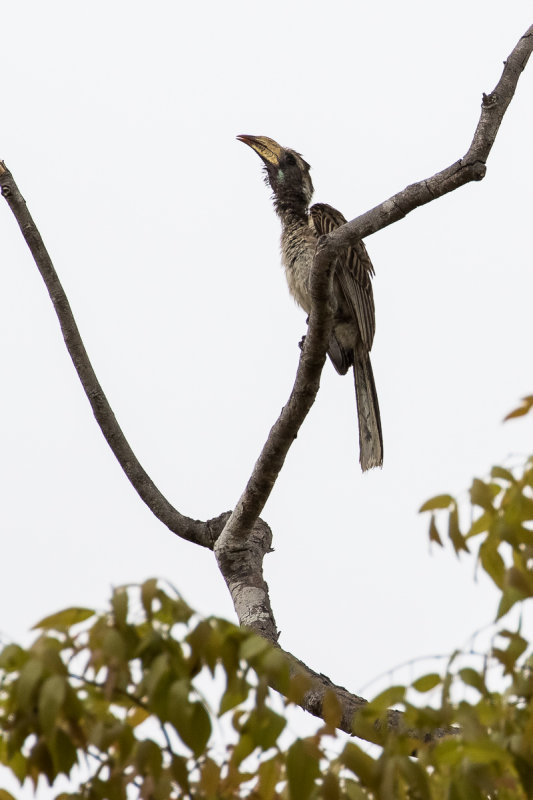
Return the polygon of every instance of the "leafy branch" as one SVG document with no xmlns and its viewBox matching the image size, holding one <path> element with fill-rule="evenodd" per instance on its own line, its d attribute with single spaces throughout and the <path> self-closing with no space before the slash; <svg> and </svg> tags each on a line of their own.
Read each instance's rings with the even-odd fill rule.
<svg viewBox="0 0 533 800">
<path fill-rule="evenodd" d="M 45 283 L 58 318 L 65 343 L 102 433 L 135 490 L 159 520 L 180 537 L 215 551 L 217 562 L 230 591 L 239 621 L 271 642 L 277 642 L 278 634 L 262 567 L 263 557 L 270 551 L 271 535 L 269 527 L 259 516 L 274 486 L 287 454 L 317 394 L 332 320 L 329 299 L 331 275 L 337 252 L 348 244 L 396 222 L 412 210 L 485 175 L 487 159 L 508 106 L 533 48 L 533 26 L 520 39 L 505 63 L 501 78 L 494 90 L 483 97 L 481 115 L 471 144 L 465 156 L 432 177 L 409 186 L 366 213 L 320 240 L 311 273 L 312 306 L 308 329 L 293 388 L 288 401 L 272 428 L 250 478 L 235 508 L 207 521 L 194 520 L 178 511 L 157 488 L 135 455 L 118 423 L 91 365 L 67 298 L 43 241 L 12 175 L 0 161 L 0 189 L 18 223 Z M 495 521 L 503 506 L 494 507 L 495 497 L 518 491 L 514 481 L 498 475 L 494 478 L 510 485 L 495 491 L 493 483 L 477 487 L 491 508 L 484 508 L 490 524 L 476 533 L 489 532 L 481 556 L 496 584 L 504 587 L 503 609 L 510 607 L 531 590 L 527 572 L 529 553 L 516 547 L 516 562 L 509 568 L 502 567 L 499 543 L 506 540 Z M 338 726 L 352 733 L 354 718 L 367 708 L 366 701 L 338 686 L 291 655 L 279 650 L 278 655 L 294 679 L 306 680 L 307 690 L 297 701 L 310 713 L 324 718 L 327 700 L 333 692 L 341 709 Z M 466 549 L 469 536 L 476 535 L 472 530 L 464 535 L 460 529 L 457 505 L 452 497 L 449 503 L 449 534 L 456 550 Z M 391 711 L 387 722 L 393 729 L 398 727 L 399 714 Z M 272 680 L 280 691 L 284 692 L 285 683 L 273 674 Z M 433 518 L 430 536 L 440 537 Z M 521 545 L 528 547 L 526 532 L 522 532 Z M 67 692 L 64 675 L 60 686 Z"/>
</svg>

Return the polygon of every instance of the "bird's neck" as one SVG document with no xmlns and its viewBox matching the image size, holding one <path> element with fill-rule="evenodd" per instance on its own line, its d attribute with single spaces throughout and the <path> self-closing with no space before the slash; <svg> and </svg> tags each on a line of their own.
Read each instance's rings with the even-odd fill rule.
<svg viewBox="0 0 533 800">
<path fill-rule="evenodd" d="M 295 228 L 301 225 L 307 227 L 308 223 L 308 210 L 306 200 L 299 193 L 291 196 L 285 196 L 281 197 L 277 195 L 274 196 L 274 205 L 276 213 L 280 217 L 283 227 L 288 228 Z"/>
</svg>

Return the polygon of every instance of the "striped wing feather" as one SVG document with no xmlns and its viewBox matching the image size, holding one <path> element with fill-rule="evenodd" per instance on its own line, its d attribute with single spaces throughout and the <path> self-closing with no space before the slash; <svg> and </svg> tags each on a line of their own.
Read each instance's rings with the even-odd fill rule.
<svg viewBox="0 0 533 800">
<path fill-rule="evenodd" d="M 355 245 L 348 246 L 339 257 L 335 275 L 337 279 L 340 289 L 358 324 L 361 339 L 366 352 L 370 351 L 375 333 L 375 311 L 371 281 L 374 270 L 363 241 L 357 241 Z M 326 235 L 347 222 L 342 213 L 327 204 L 314 204 L 310 209 L 311 219 L 317 236 Z"/>
</svg>

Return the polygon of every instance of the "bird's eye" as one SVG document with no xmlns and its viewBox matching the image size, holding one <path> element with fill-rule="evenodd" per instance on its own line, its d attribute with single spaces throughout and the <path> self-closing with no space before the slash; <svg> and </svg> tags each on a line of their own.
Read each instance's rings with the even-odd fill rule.
<svg viewBox="0 0 533 800">
<path fill-rule="evenodd" d="M 287 164 L 291 166 L 296 164 L 296 160 L 293 154 L 289 152 L 288 152 L 285 159 Z"/>
</svg>

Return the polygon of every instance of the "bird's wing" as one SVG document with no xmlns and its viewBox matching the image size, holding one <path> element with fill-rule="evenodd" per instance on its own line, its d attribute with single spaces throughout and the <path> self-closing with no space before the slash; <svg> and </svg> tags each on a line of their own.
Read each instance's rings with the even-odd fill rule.
<svg viewBox="0 0 533 800">
<path fill-rule="evenodd" d="M 363 241 L 359 240 L 354 245 L 350 245 L 339 257 L 335 273 L 341 292 L 354 318 L 357 322 L 362 342 L 366 350 L 370 352 L 375 332 L 375 311 L 371 281 L 374 270 Z M 317 203 L 310 208 L 310 220 L 318 237 L 330 233 L 347 222 L 342 213 L 327 204 Z"/>
</svg>

